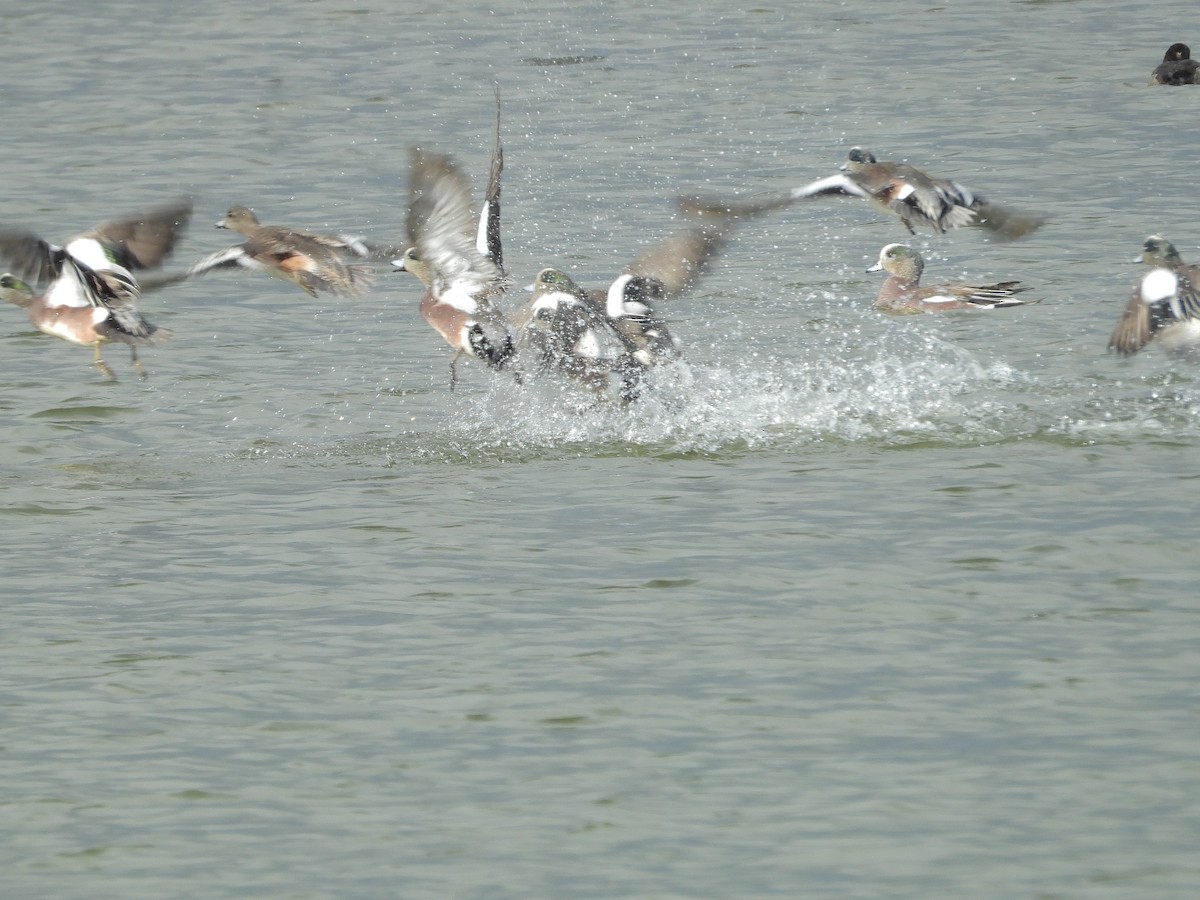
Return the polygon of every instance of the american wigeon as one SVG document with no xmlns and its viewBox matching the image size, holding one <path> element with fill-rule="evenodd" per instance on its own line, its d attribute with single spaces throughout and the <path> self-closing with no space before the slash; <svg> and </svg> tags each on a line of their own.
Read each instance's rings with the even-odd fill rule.
<svg viewBox="0 0 1200 900">
<path fill-rule="evenodd" d="M 692 288 L 729 241 L 736 225 L 792 204 L 791 197 L 749 201 L 730 201 L 688 197 L 677 201 L 685 224 L 665 239 L 651 246 L 626 267 L 607 287 L 600 289 L 580 289 L 562 271 L 547 269 L 570 284 L 572 294 L 602 314 L 608 327 L 617 332 L 636 362 L 646 368 L 679 358 L 679 346 L 658 309 L 661 302 L 678 298 Z"/>
<path fill-rule="evenodd" d="M 112 271 L 101 275 L 77 260 L 67 259 L 59 275 L 40 296 L 27 283 L 10 273 L 0 274 L 0 298 L 26 309 L 30 321 L 39 331 L 77 344 L 94 347 L 94 366 L 107 378 L 115 381 L 115 374 L 101 356 L 101 345 L 110 342 L 129 344 L 132 365 L 142 380 L 147 377 L 137 354 L 137 347 L 157 344 L 171 333 L 148 322 L 136 309 L 131 298 L 136 295 L 136 285 L 132 282 L 124 286 L 119 294 L 112 291 Z"/>
<path fill-rule="evenodd" d="M 1142 246 L 1141 261 L 1151 268 L 1167 268 L 1175 271 L 1186 277 L 1193 288 L 1200 291 L 1200 266 L 1186 264 L 1173 243 L 1158 235 L 1150 235 Z"/>
<path fill-rule="evenodd" d="M 40 288 L 58 279 L 66 257 L 71 257 L 82 262 L 101 278 L 109 281 L 113 292 L 120 293 L 136 271 L 156 269 L 172 253 L 179 238 L 186 229 L 192 213 L 192 201 L 185 197 L 134 212 L 127 216 L 96 225 L 68 239 L 60 246 L 50 243 L 31 231 L 20 229 L 0 229 L 0 255 L 7 259 L 20 279 Z"/>
<path fill-rule="evenodd" d="M 1168 48 L 1161 63 L 1153 71 L 1150 77 L 1150 84 L 1175 85 L 1195 84 L 1200 83 L 1200 62 L 1190 58 L 1190 48 L 1185 43 L 1175 43 Z"/>
<path fill-rule="evenodd" d="M 600 397 L 608 397 L 614 388 L 618 397 L 627 403 L 637 397 L 643 384 L 644 364 L 635 358 L 637 348 L 618 331 L 592 296 L 578 286 L 562 271 L 546 267 L 538 275 L 532 287 L 532 295 L 528 303 L 514 315 L 513 322 L 522 368 L 529 373 L 551 372 L 569 377 L 588 387 Z"/>
<path fill-rule="evenodd" d="M 1032 304 L 1041 301 L 1034 299 L 1022 299 L 1014 295 L 1029 290 L 1016 280 L 988 285 L 975 285 L 959 283 L 923 287 L 918 284 L 925 265 L 920 253 L 903 244 L 893 243 L 882 248 L 878 262 L 866 270 L 870 272 L 885 271 L 889 273 L 873 305 L 877 309 L 891 313 L 904 314 L 972 309 L 985 309 Z"/>
<path fill-rule="evenodd" d="M 605 289 L 583 289 L 558 268 L 546 267 L 540 273 L 532 286 L 533 294 L 527 305 L 514 315 L 514 327 L 521 359 L 536 371 L 557 371 L 586 385 L 600 395 L 608 394 L 613 376 L 618 380 L 617 394 L 625 403 L 635 399 L 645 390 L 647 369 L 679 357 L 679 348 L 664 319 L 654 310 L 654 305 L 668 296 L 664 283 L 647 275 L 621 274 Z M 693 281 L 696 273 L 672 259 L 680 279 L 676 284 L 678 291 Z M 644 258 L 632 265 L 648 264 Z"/>
<path fill-rule="evenodd" d="M 243 242 L 205 256 L 190 266 L 185 274 L 189 277 L 199 276 L 216 269 L 243 268 L 262 272 L 294 283 L 311 296 L 317 296 L 321 290 L 345 297 L 357 296 L 371 286 L 373 266 L 346 262 L 343 253 L 366 259 L 372 251 L 363 240 L 357 236 L 321 234 L 283 226 L 261 225 L 253 210 L 237 204 L 228 210 L 224 218 L 216 223 L 217 228 L 233 230 L 247 239 Z"/>
<path fill-rule="evenodd" d="M 1143 246 L 1142 260 L 1152 269 L 1141 277 L 1134 286 L 1122 317 L 1110 337 L 1109 348 L 1123 356 L 1134 355 L 1155 337 L 1167 354 L 1195 356 L 1200 352 L 1200 266 L 1185 264 L 1172 243 L 1156 235 L 1147 239 Z"/>
<path fill-rule="evenodd" d="M 476 248 L 479 253 L 491 260 L 500 271 L 502 276 L 507 276 L 504 266 L 501 230 L 501 197 L 504 160 L 500 129 L 500 91 L 496 87 L 496 112 L 493 144 L 484 199 L 481 205 L 476 230 Z M 424 269 L 415 246 L 408 246 L 399 259 L 391 261 L 397 271 L 407 271 L 424 280 Z M 412 221 L 412 211 L 410 206 L 407 230 L 411 232 L 420 225 Z"/>
<path fill-rule="evenodd" d="M 614 327 L 634 349 L 634 357 L 647 367 L 678 358 L 680 354 L 679 345 L 669 330 L 666 321 L 656 310 L 656 305 L 667 298 L 667 287 L 661 280 L 647 275 L 625 273 L 613 281 L 606 293 L 605 315 Z"/>
<path fill-rule="evenodd" d="M 142 289 L 132 272 L 157 267 L 170 254 L 191 217 L 192 201 L 183 199 L 138 212 L 125 218 L 98 225 L 66 241 L 61 248 L 27 231 L 8 230 L 0 233 L 0 253 L 11 261 L 18 274 L 4 274 L 1 298 L 26 309 L 31 323 L 42 332 L 95 349 L 94 364 L 108 379 L 116 376 L 100 356 L 100 347 L 109 341 L 130 345 L 132 363 L 141 378 L 146 378 L 135 348 L 157 343 L 170 334 L 148 322 L 135 308 Z"/>
<path fill-rule="evenodd" d="M 503 151 L 500 130 L 500 93 L 497 87 L 494 137 L 485 196 L 477 219 L 472 211 L 470 181 L 449 155 L 427 153 L 416 147 L 410 150 L 409 196 L 406 225 L 409 248 L 391 263 L 396 270 L 410 272 L 427 288 L 418 308 L 422 316 L 455 350 L 449 366 L 451 388 L 456 387 L 456 361 L 464 354 L 480 359 L 492 370 L 509 370 L 520 381 L 516 364 L 516 346 L 512 325 L 492 301 L 507 289 L 507 276 L 503 263 L 500 204 Z"/>
<path fill-rule="evenodd" d="M 487 246 L 488 205 L 477 223 L 472 207 L 469 179 L 450 156 L 414 148 L 410 152 L 409 200 L 406 230 L 411 247 L 392 265 L 419 278 L 426 288 L 419 307 L 422 317 L 456 350 L 450 364 L 451 387 L 456 383 L 456 361 L 462 353 L 479 359 L 494 371 L 510 368 L 516 351 L 511 325 L 492 301 L 506 290 L 505 274 L 494 255 L 480 248 L 480 241 Z M 493 165 L 494 178 L 498 184 L 499 170 Z M 495 252 L 499 253 L 497 225 Z M 498 224 L 498 190 L 495 195 Z"/>
<path fill-rule="evenodd" d="M 958 182 L 936 178 L 911 165 L 894 162 L 880 162 L 870 150 L 857 147 L 851 149 L 840 174 L 819 179 L 792 191 L 790 196 L 796 200 L 835 194 L 863 197 L 880 209 L 897 216 L 911 235 L 915 224 L 940 232 L 965 226 L 979 226 L 1003 239 L 1010 240 L 1029 234 L 1044 224 L 1045 218 L 1020 213 L 994 204 Z"/>
</svg>

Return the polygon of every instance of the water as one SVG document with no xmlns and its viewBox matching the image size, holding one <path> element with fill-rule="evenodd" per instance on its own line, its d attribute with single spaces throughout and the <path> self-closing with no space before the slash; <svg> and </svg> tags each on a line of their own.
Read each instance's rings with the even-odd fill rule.
<svg viewBox="0 0 1200 900">
<path fill-rule="evenodd" d="M 5 554 L 0 652 L 0 887 L 5 897 L 1194 897 L 1197 883 L 1195 504 L 1200 388 L 1195 371 L 1150 350 L 1126 362 L 1103 352 L 1139 267 L 1131 261 L 1147 234 L 1161 232 L 1199 261 L 1188 131 L 1200 93 L 1143 86 L 1174 33 L 1168 9 L 1074 3 L 691 6 L 634 4 L 233 4 L 34 6 L 3 19 L 7 135 L 3 221 L 56 237 L 167 196 L 193 195 L 198 209 L 178 261 L 225 246 L 230 235 L 209 228 L 233 202 L 253 205 L 265 221 L 402 236 L 407 146 L 447 148 L 480 177 L 487 168 L 494 82 L 504 95 L 506 259 L 523 278 L 552 263 L 595 285 L 672 228 L 676 192 L 764 196 L 831 172 L 854 143 L 919 164 L 1053 220 L 1029 240 L 997 246 L 974 232 L 919 238 L 931 278 L 1024 279 L 1044 303 L 980 316 L 887 318 L 868 308 L 879 281 L 863 272 L 900 227 L 854 202 L 818 201 L 745 227 L 700 288 L 669 311 L 687 363 L 636 409 L 595 409 L 548 385 L 522 391 L 467 364 L 449 393 L 446 349 L 416 314 L 416 282 L 387 273 L 363 300 L 310 299 L 281 282 L 224 272 L 145 298 L 144 312 L 176 337 L 143 355 L 152 378 L 137 383 L 120 347 L 105 354 L 122 381 L 100 381 L 86 351 L 32 332 L 16 309 L 2 310 Z"/>
</svg>

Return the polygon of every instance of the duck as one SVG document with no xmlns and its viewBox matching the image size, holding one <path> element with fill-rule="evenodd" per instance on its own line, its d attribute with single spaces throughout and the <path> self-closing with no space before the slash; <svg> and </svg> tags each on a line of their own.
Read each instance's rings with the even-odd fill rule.
<svg viewBox="0 0 1200 900">
<path fill-rule="evenodd" d="M 475 249 L 492 262 L 504 278 L 508 276 L 504 266 L 503 247 L 501 236 L 501 181 L 504 164 L 504 158 L 500 127 L 500 93 L 498 85 L 496 91 L 496 113 L 493 143 L 484 200 L 481 206 L 476 231 Z M 424 281 L 428 272 L 415 246 L 408 246 L 399 258 L 392 260 L 393 270 L 406 271 Z M 419 223 L 414 223 L 411 205 L 408 215 L 408 229 L 411 233 Z"/>
<path fill-rule="evenodd" d="M 904 244 L 892 243 L 883 247 L 877 263 L 865 271 L 870 272 L 886 271 L 888 275 L 873 305 L 875 309 L 896 314 L 910 314 L 926 312 L 941 312 L 966 309 L 987 309 L 1034 304 L 1041 300 L 1019 298 L 1015 295 L 1030 290 L 1015 280 L 988 285 L 976 285 L 957 283 L 922 287 L 919 283 L 924 267 L 924 261 L 920 253 Z"/>
<path fill-rule="evenodd" d="M 552 373 L 565 376 L 582 384 L 603 400 L 611 397 L 616 379 L 616 397 L 625 404 L 637 398 L 644 386 L 644 363 L 635 356 L 638 348 L 617 329 L 591 294 L 577 285 L 565 272 L 547 266 L 539 272 L 531 288 L 532 298 L 512 319 L 522 366 L 535 373 Z"/>
<path fill-rule="evenodd" d="M 1200 266 L 1185 263 L 1175 245 L 1169 240 L 1157 234 L 1148 237 L 1143 244 L 1139 260 L 1152 270 L 1137 281 L 1133 287 L 1126 309 L 1110 340 L 1109 349 L 1123 356 L 1130 356 L 1138 352 L 1153 338 L 1157 337 L 1165 352 L 1174 356 L 1196 356 L 1193 333 L 1197 328 L 1194 312 L 1197 298 L 1200 294 Z M 1173 285 L 1165 276 L 1147 277 L 1156 270 L 1168 271 L 1177 276 L 1178 285 Z"/>
<path fill-rule="evenodd" d="M 1174 43 L 1167 49 L 1162 61 L 1153 71 L 1149 80 L 1149 84 L 1170 85 L 1174 86 L 1200 83 L 1200 62 L 1191 58 L 1189 45 L 1182 43 Z"/>
<path fill-rule="evenodd" d="M 1004 241 L 1026 236 L 1046 222 L 1043 217 L 1020 213 L 994 204 L 958 182 L 937 178 L 909 164 L 896 162 L 880 162 L 872 151 L 861 147 L 854 147 L 849 152 L 840 174 L 822 178 L 792 190 L 790 196 L 793 201 L 838 194 L 865 198 L 879 209 L 897 216 L 908 233 L 915 234 L 915 225 L 928 228 L 938 233 L 967 226 L 980 226 Z"/>
<path fill-rule="evenodd" d="M 734 201 L 684 195 L 675 201 L 684 225 L 648 248 L 622 269 L 605 287 L 585 289 L 579 287 L 561 270 L 549 267 L 542 271 L 555 273 L 557 279 L 571 283 L 570 294 L 600 313 L 607 327 L 617 333 L 634 360 L 645 369 L 679 359 L 681 355 L 680 345 L 670 330 L 666 319 L 658 311 L 662 303 L 677 299 L 689 292 L 728 244 L 737 225 L 794 203 L 790 197 Z"/>
<path fill-rule="evenodd" d="M 218 269 L 243 268 L 264 273 L 296 284 L 312 298 L 325 291 L 341 297 L 355 297 L 367 290 L 373 282 L 373 267 L 367 264 L 347 263 L 344 254 L 366 259 L 374 250 L 361 238 L 349 235 L 321 234 L 279 225 L 262 225 L 253 210 L 243 205 L 234 205 L 228 209 L 224 217 L 215 224 L 217 228 L 235 231 L 247 238 L 243 242 L 204 256 L 186 270 L 184 277 L 196 277 Z"/>
<path fill-rule="evenodd" d="M 32 325 L 44 333 L 94 349 L 94 365 L 108 380 L 116 380 L 115 373 L 101 357 L 101 345 L 111 342 L 128 344 L 131 351 L 131 362 L 140 379 L 148 377 L 137 355 L 137 347 L 158 344 L 171 333 L 147 321 L 135 306 L 143 290 L 133 272 L 157 268 L 172 251 L 191 218 L 192 200 L 180 199 L 133 213 L 126 217 L 98 225 L 65 241 L 60 247 L 26 230 L 0 231 L 0 254 L 11 262 L 15 270 L 0 277 L 0 298 L 25 309 Z"/>
<path fill-rule="evenodd" d="M 135 307 L 131 299 L 136 293 L 136 285 L 129 283 L 117 294 L 109 288 L 116 276 L 113 271 L 99 273 L 76 260 L 68 259 L 57 277 L 41 295 L 13 273 L 0 274 L 0 299 L 26 309 L 30 323 L 43 333 L 94 349 L 94 366 L 110 381 L 117 380 L 114 372 L 101 356 L 101 347 L 109 342 L 122 343 L 130 347 L 132 365 L 142 381 L 148 377 L 138 357 L 137 347 L 158 345 L 171 333 L 147 321 Z"/>
<path fill-rule="evenodd" d="M 605 300 L 605 315 L 607 320 L 632 348 L 634 358 L 647 368 L 677 359 L 681 356 L 679 344 L 669 330 L 665 319 L 656 312 L 656 305 L 668 298 L 669 290 L 663 281 L 653 276 L 626 272 L 616 278 L 607 290 Z"/>
<path fill-rule="evenodd" d="M 1150 235 L 1143 244 L 1140 260 L 1152 268 L 1167 268 L 1177 272 L 1187 279 L 1190 285 L 1200 292 L 1200 266 L 1186 264 L 1173 243 L 1159 235 Z"/>
<path fill-rule="evenodd" d="M 500 93 L 497 87 L 495 127 L 487 184 L 477 220 L 472 210 L 470 180 L 450 154 L 428 152 L 414 146 L 409 152 L 409 193 L 406 230 L 409 245 L 402 256 L 392 261 L 393 270 L 413 274 L 426 287 L 418 308 L 422 318 L 455 350 L 449 365 L 450 389 L 457 385 L 457 362 L 462 355 L 479 359 L 492 371 L 509 371 L 517 381 L 521 381 L 514 328 L 494 300 L 508 289 L 508 275 L 504 266 L 501 233 L 501 181 L 504 164 L 500 125 Z"/>
<path fill-rule="evenodd" d="M 8 260 L 19 279 L 40 286 L 56 280 L 60 275 L 64 262 L 69 259 L 81 262 L 100 278 L 107 281 L 112 292 L 120 294 L 130 282 L 141 287 L 132 273 L 158 269 L 173 252 L 179 239 L 189 226 L 194 204 L 190 198 L 176 198 L 93 226 L 67 239 L 59 246 L 26 229 L 0 228 L 0 256 Z M 169 283 L 169 278 L 154 285 Z"/>
<path fill-rule="evenodd" d="M 1109 340 L 1108 349 L 1126 357 L 1136 354 L 1155 338 L 1168 355 L 1193 357 L 1200 356 L 1200 267 L 1184 264 L 1173 243 L 1153 234 L 1143 245 L 1143 261 L 1151 268 L 1135 283 L 1125 309 Z"/>
<path fill-rule="evenodd" d="M 463 354 L 480 360 L 492 371 L 512 370 L 516 349 L 513 328 L 494 300 L 507 289 L 507 276 L 499 260 L 501 251 L 497 247 L 489 252 L 486 222 L 490 219 L 489 206 L 486 202 L 477 227 L 471 204 L 470 181 L 452 156 L 415 147 L 410 149 L 407 233 L 410 245 L 402 257 L 393 261 L 394 269 L 414 274 L 426 288 L 419 305 L 420 315 L 455 351 L 449 365 L 451 390 L 457 383 L 456 363 Z M 498 188 L 495 189 L 495 206 L 498 223 Z M 497 185 L 500 169 L 493 169 Z"/>
</svg>

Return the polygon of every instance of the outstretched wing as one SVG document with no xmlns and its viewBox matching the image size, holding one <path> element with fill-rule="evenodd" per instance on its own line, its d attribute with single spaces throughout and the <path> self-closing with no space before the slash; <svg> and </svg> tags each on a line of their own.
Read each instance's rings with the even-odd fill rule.
<svg viewBox="0 0 1200 900">
<path fill-rule="evenodd" d="M 188 199 L 180 199 L 160 206 L 146 209 L 126 217 L 96 226 L 70 240 L 67 244 L 67 253 L 94 269 L 111 269 L 114 265 L 128 271 L 157 267 L 171 252 L 190 219 L 193 203 Z M 0 252 L 24 280 L 37 284 L 49 284 L 55 281 L 63 271 L 64 249 L 22 229 L 0 231 Z M 103 252 L 104 260 L 100 261 L 96 255 Z"/>
<path fill-rule="evenodd" d="M 474 239 L 474 218 L 469 181 L 458 165 L 449 155 L 429 152 L 414 147 L 410 152 L 409 207 L 407 221 L 408 236 L 432 274 L 435 291 L 441 296 L 451 292 L 465 291 L 474 295 L 499 288 L 503 273 L 493 260 L 480 251 Z"/>
<path fill-rule="evenodd" d="M 1133 355 L 1143 348 L 1159 329 L 1177 322 L 1200 320 L 1200 294 L 1187 276 L 1166 268 L 1155 268 L 1145 274 L 1135 286 L 1121 318 L 1110 337 L 1109 348 L 1125 356 Z"/>
<path fill-rule="evenodd" d="M 680 197 L 676 203 L 689 224 L 643 253 L 625 269 L 625 274 L 645 276 L 662 283 L 663 299 L 674 299 L 691 289 L 713 260 L 725 247 L 735 225 L 791 205 L 797 200 L 789 195 L 762 200 L 732 201 L 695 197 Z"/>
<path fill-rule="evenodd" d="M 113 262 L 129 270 L 155 269 L 170 254 L 189 223 L 193 207 L 190 198 L 181 198 L 158 206 L 145 209 L 123 218 L 98 225 L 81 236 L 99 241 L 109 252 Z"/>
<path fill-rule="evenodd" d="M 503 148 L 500 135 L 500 89 L 496 85 L 496 125 L 487 186 L 479 218 L 477 236 L 477 250 L 491 260 L 502 273 L 504 269 L 500 225 L 501 178 L 503 170 Z"/>
<path fill-rule="evenodd" d="M 855 196 L 865 199 L 873 199 L 873 195 L 855 180 L 846 174 L 838 174 L 816 180 L 806 185 L 793 189 L 790 196 L 793 200 L 806 199 L 822 196 L 837 195 Z"/>
<path fill-rule="evenodd" d="M 1150 305 L 1143 300 L 1140 281 L 1134 287 L 1122 315 L 1109 340 L 1108 348 L 1123 356 L 1131 356 L 1140 351 L 1150 340 L 1156 328 L 1156 323 L 1151 315 Z"/>
<path fill-rule="evenodd" d="M 54 281 L 60 273 L 65 254 L 62 248 L 46 241 L 31 232 L 19 230 L 0 231 L 0 254 L 6 259 L 13 270 L 22 280 L 32 285 L 44 285 Z"/>
</svg>

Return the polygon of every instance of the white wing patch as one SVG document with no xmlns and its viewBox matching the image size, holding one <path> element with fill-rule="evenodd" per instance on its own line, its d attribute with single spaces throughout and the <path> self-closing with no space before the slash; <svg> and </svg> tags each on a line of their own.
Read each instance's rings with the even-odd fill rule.
<svg viewBox="0 0 1200 900">
<path fill-rule="evenodd" d="M 202 274 L 216 268 L 234 266 L 240 266 L 251 270 L 262 271 L 266 269 L 265 265 L 247 254 L 243 246 L 239 244 L 217 251 L 202 258 L 188 268 L 188 273 L 194 275 Z"/>
<path fill-rule="evenodd" d="M 579 340 L 575 348 L 575 352 L 580 356 L 592 359 L 598 359 L 601 355 L 601 349 L 599 341 L 593 329 L 588 329 L 583 334 Z"/>
<path fill-rule="evenodd" d="M 1175 271 L 1165 268 L 1155 268 L 1144 276 L 1141 285 L 1141 291 L 1142 299 L 1147 303 L 1151 304 L 1165 300 L 1176 294 L 1178 290 L 1178 281 Z"/>
<path fill-rule="evenodd" d="M 633 276 L 629 274 L 623 274 L 614 280 L 608 290 L 606 300 L 606 312 L 610 319 L 617 319 L 627 315 L 624 291 Z"/>
<path fill-rule="evenodd" d="M 479 306 L 476 296 L 481 288 L 480 284 L 470 280 L 460 279 L 447 286 L 445 290 L 437 295 L 438 302 L 444 303 L 470 315 L 474 315 L 478 312 Z"/>
<path fill-rule="evenodd" d="M 91 269 L 100 271 L 118 268 L 109 257 L 106 250 L 97 240 L 89 238 L 78 238 L 67 243 L 65 249 L 68 254 L 78 260 Z"/>
<path fill-rule="evenodd" d="M 546 311 L 557 311 L 560 304 L 571 305 L 577 303 L 576 298 L 570 294 L 562 291 L 550 291 L 539 297 L 534 303 L 531 309 L 534 313 Z"/>
<path fill-rule="evenodd" d="M 809 184 L 792 190 L 791 195 L 792 199 L 801 199 L 828 193 L 843 193 L 869 199 L 872 195 L 847 175 L 839 174 L 820 179 Z"/>
<path fill-rule="evenodd" d="M 90 294 L 83 285 L 75 268 L 68 263 L 63 269 L 59 277 L 46 292 L 44 300 L 45 304 L 50 307 L 86 307 L 95 305 Z"/>
<path fill-rule="evenodd" d="M 362 258 L 367 258 L 370 254 L 370 250 L 360 235 L 338 234 L 337 238 L 345 249 Z"/>
</svg>

